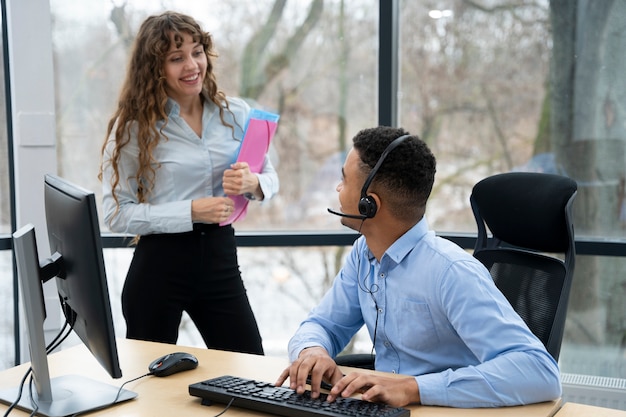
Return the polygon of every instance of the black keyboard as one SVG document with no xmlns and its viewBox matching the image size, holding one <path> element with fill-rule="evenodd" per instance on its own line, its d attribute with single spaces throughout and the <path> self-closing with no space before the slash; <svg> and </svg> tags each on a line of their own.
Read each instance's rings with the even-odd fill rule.
<svg viewBox="0 0 626 417">
<path fill-rule="evenodd" d="M 410 410 L 365 401 L 355 398 L 338 398 L 331 403 L 326 401 L 327 394 L 321 393 L 319 397 L 315 399 L 311 398 L 310 390 L 299 396 L 294 390 L 283 387 L 277 387 L 270 383 L 232 376 L 223 376 L 196 383 L 189 386 L 190 395 L 202 398 L 205 405 L 209 405 L 213 402 L 228 404 L 233 399 L 232 406 L 281 416 L 294 417 L 315 417 L 319 416 L 332 417 L 342 417 L 346 416 L 359 417 L 391 417 L 410 416 Z"/>
</svg>

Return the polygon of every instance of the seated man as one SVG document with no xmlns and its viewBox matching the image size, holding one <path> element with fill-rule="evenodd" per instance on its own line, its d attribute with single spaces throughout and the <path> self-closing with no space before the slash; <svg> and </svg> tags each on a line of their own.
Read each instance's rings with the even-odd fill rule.
<svg viewBox="0 0 626 417">
<path fill-rule="evenodd" d="M 342 180 L 337 188 L 342 224 L 361 233 L 332 287 L 301 325 L 289 343 L 289 352 L 292 363 L 279 377 L 276 384 L 281 385 L 289 377 L 291 389 L 303 392 L 309 375 L 314 398 L 319 395 L 322 380 L 333 384 L 328 401 L 360 391 L 362 399 L 400 406 L 416 403 L 457 407 L 496 407 L 526 404 L 556 399 L 562 394 L 558 365 L 496 287 L 489 273 L 482 264 L 455 244 L 430 232 L 424 214 L 435 176 L 435 158 L 425 143 L 401 129 L 378 127 L 358 132 L 342 169 Z M 376 354 L 376 370 L 406 375 L 410 377 L 388 377 L 365 372 L 354 372 L 344 376 L 332 358 L 340 353 L 363 324 L 367 326 Z"/>
</svg>

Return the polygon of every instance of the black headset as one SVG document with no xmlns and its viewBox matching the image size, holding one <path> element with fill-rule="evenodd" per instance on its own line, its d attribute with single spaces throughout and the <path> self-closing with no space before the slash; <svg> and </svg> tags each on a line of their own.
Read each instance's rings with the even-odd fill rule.
<svg viewBox="0 0 626 417">
<path fill-rule="evenodd" d="M 377 205 L 375 201 L 371 196 L 367 194 L 368 189 L 376 174 L 382 164 L 389 153 L 407 139 L 412 136 L 408 134 L 399 137 L 392 141 L 383 152 L 374 167 L 370 172 L 364 183 L 361 192 L 361 197 L 358 206 L 359 214 L 365 219 L 375 217 L 377 210 Z"/>
</svg>

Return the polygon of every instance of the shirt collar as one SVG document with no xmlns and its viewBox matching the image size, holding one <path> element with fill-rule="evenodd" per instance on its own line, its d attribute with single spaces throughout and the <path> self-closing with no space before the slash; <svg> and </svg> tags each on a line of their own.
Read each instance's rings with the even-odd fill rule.
<svg viewBox="0 0 626 417">
<path fill-rule="evenodd" d="M 179 116 L 180 114 L 180 106 L 175 100 L 168 96 L 165 106 L 165 111 L 168 117 Z M 202 94 L 204 98 L 203 102 L 203 106 L 205 109 L 209 106 L 215 107 L 215 105 L 209 100 L 204 91 L 200 94 Z"/>
<path fill-rule="evenodd" d="M 169 96 L 165 105 L 165 111 L 169 117 L 176 116 L 180 115 L 180 107 L 178 103 L 174 100 L 171 98 Z"/>
<path fill-rule="evenodd" d="M 421 220 L 398 239 L 386 250 L 383 256 L 388 258 L 397 264 L 399 264 L 407 255 L 422 239 L 429 231 L 428 221 L 424 216 Z"/>
</svg>

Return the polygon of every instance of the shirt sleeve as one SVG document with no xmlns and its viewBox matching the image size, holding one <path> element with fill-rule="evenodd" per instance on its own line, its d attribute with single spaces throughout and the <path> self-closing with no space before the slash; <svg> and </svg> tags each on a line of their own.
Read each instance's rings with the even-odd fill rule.
<svg viewBox="0 0 626 417">
<path fill-rule="evenodd" d="M 259 184 L 264 197 L 262 201 L 267 201 L 277 194 L 279 189 L 279 179 L 276 171 L 271 161 L 270 155 L 269 151 L 265 158 L 264 165 L 261 173 L 257 174 L 259 180 Z"/>
<path fill-rule="evenodd" d="M 441 372 L 416 376 L 420 392 L 421 402 L 426 405 L 434 405 L 460 407 L 496 407 L 525 404 L 553 400 L 561 395 L 560 375 L 557 363 L 533 334 L 497 288 L 488 273 L 473 262 L 455 262 L 441 282 L 440 293 L 440 305 L 446 310 L 450 323 L 479 361 L 478 365 L 445 370 Z"/>
<path fill-rule="evenodd" d="M 118 168 L 120 180 L 116 190 L 119 206 L 117 205 L 113 196 L 111 181 L 113 170 L 109 162 L 115 143 L 111 138 L 106 146 L 103 158 L 103 176 L 102 181 L 104 222 L 112 232 L 140 235 L 144 235 L 156 233 L 178 233 L 191 231 L 193 227 L 191 216 L 191 200 L 176 201 L 158 204 L 139 203 L 136 192 L 138 187 L 135 175 L 138 165 L 137 150 L 133 140 L 123 148 Z"/>
<path fill-rule="evenodd" d="M 358 261 L 359 251 L 355 248 L 360 245 L 357 240 L 343 268 L 336 277 L 331 287 L 319 303 L 300 326 L 289 342 L 289 357 L 291 361 L 295 360 L 303 349 L 314 346 L 320 346 L 327 350 L 331 357 L 335 357 L 349 342 L 354 334 L 361 328 L 364 323 L 359 304 L 358 295 L 357 270 L 361 262 Z M 369 265 L 366 259 L 365 264 Z"/>
</svg>

